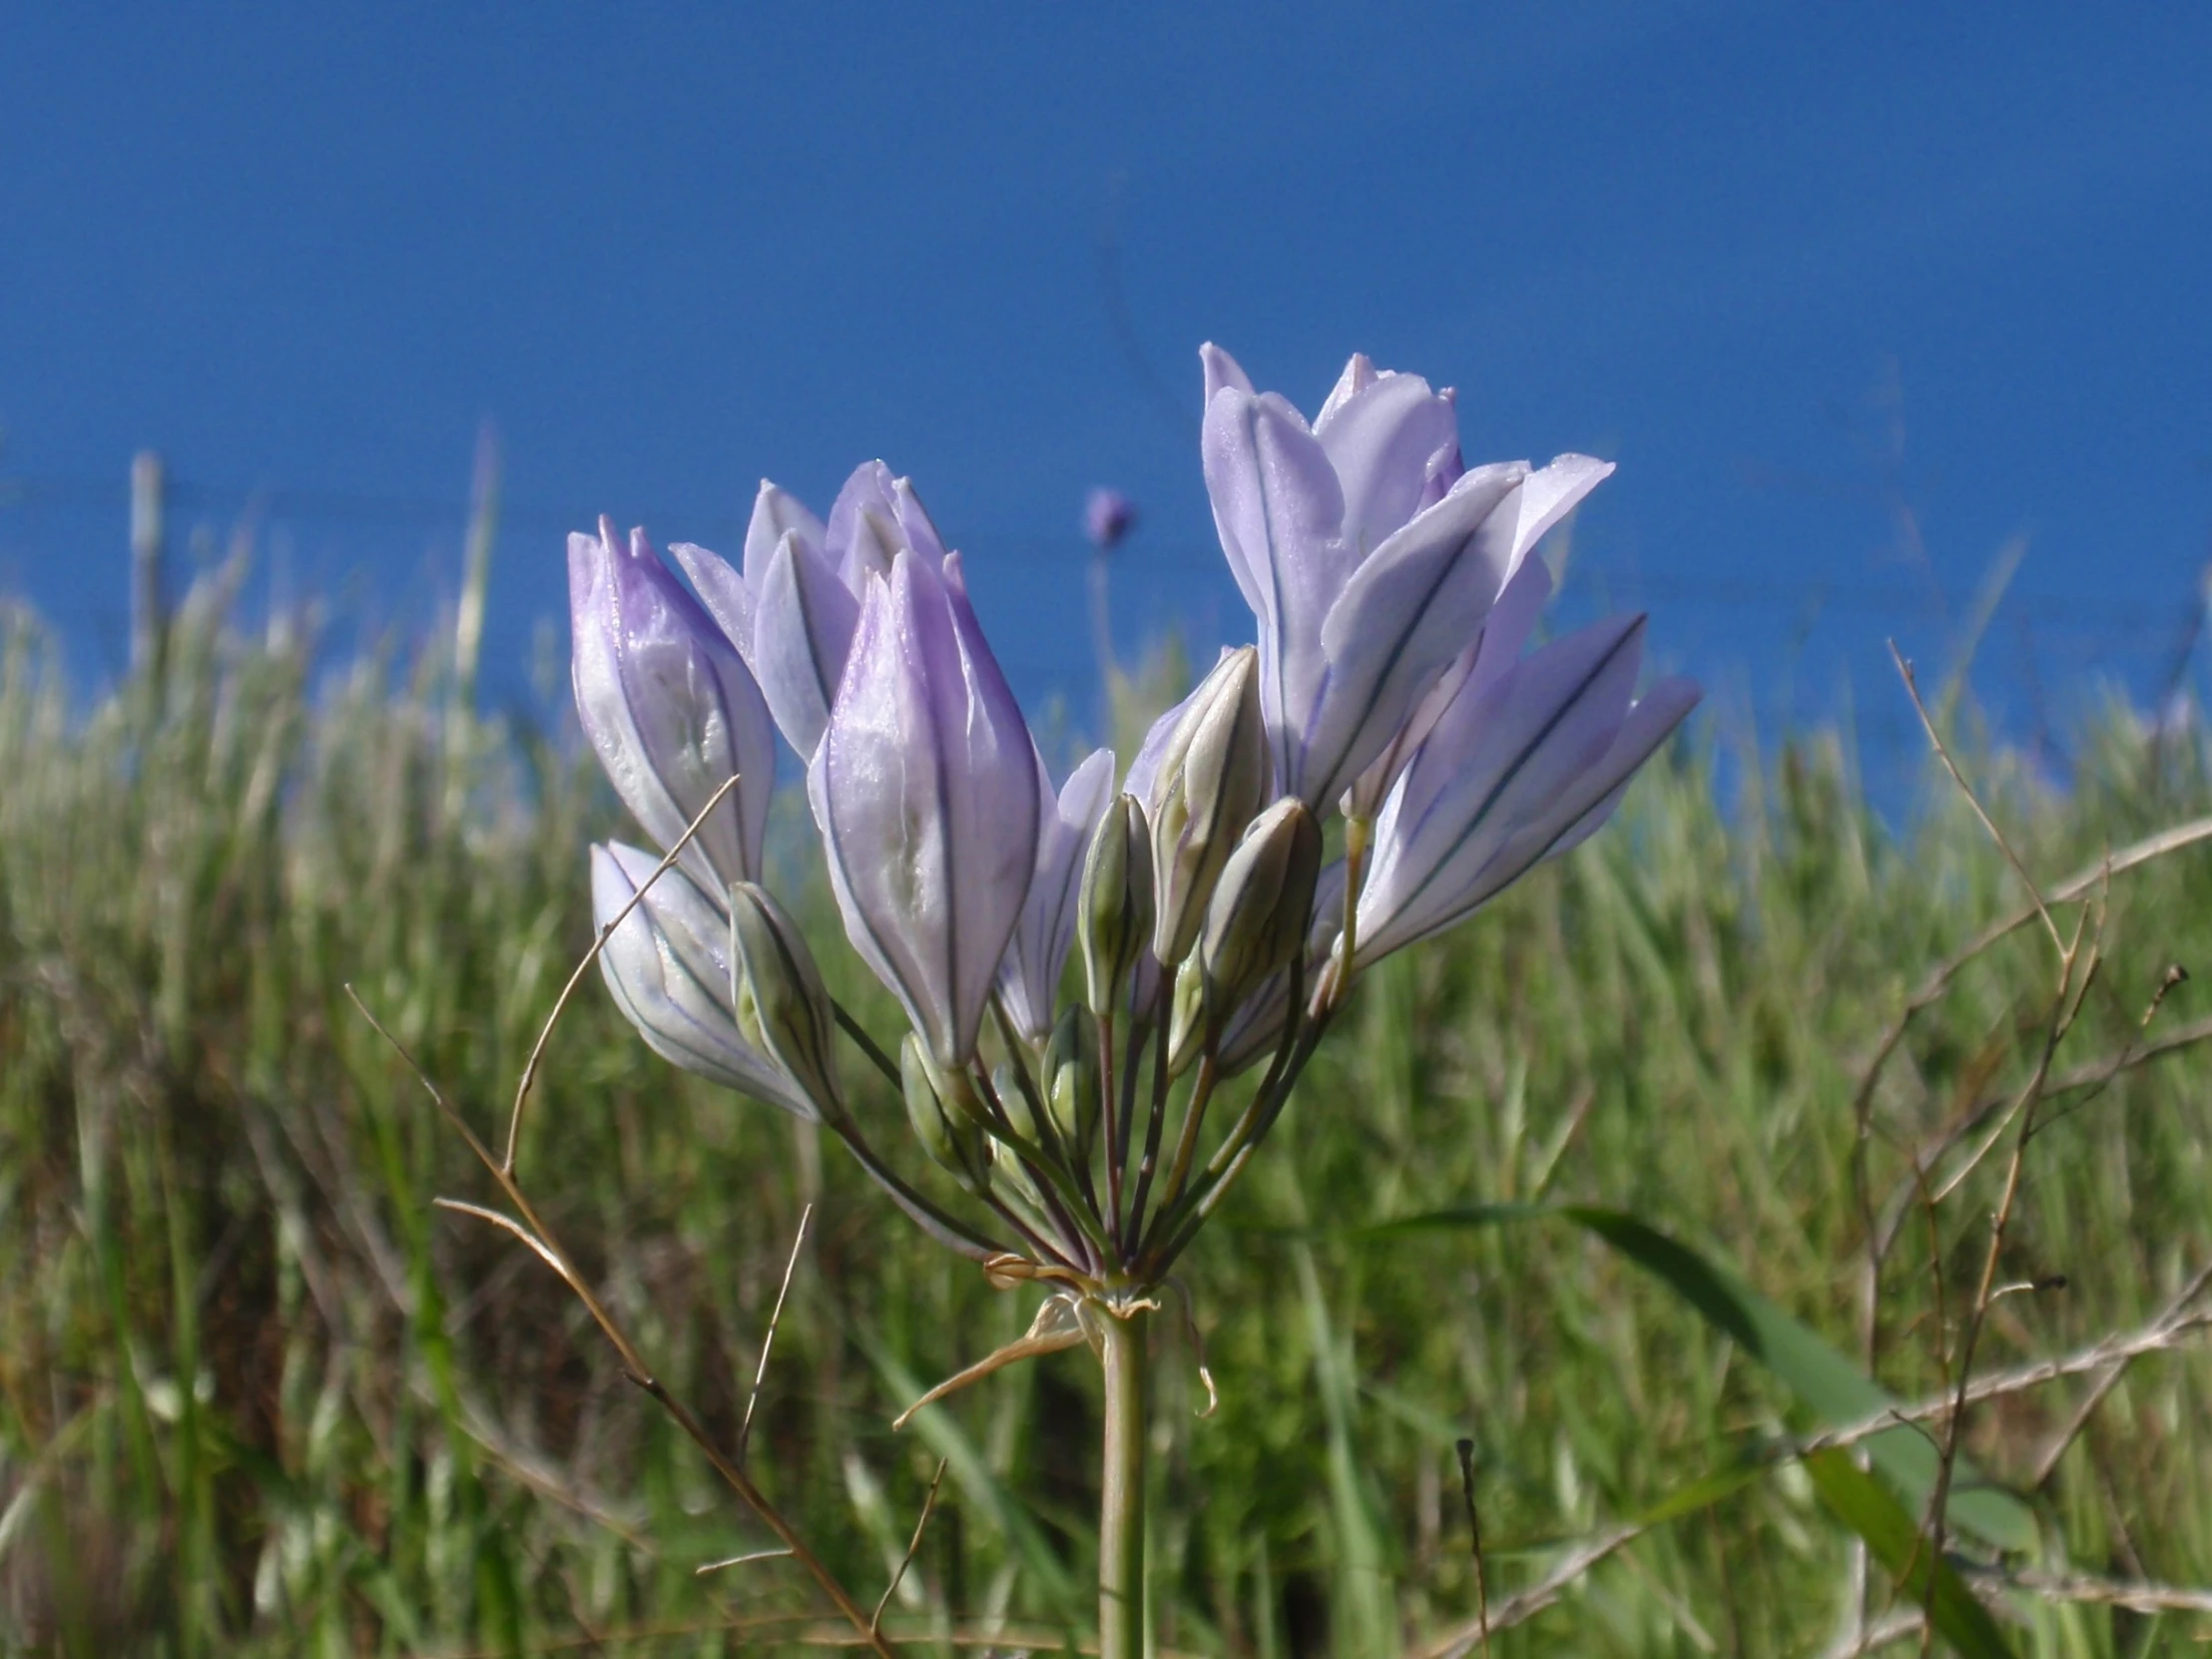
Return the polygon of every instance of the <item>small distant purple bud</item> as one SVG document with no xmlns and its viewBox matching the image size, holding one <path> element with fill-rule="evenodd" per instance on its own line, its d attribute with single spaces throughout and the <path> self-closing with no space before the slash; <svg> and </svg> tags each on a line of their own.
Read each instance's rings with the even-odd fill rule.
<svg viewBox="0 0 2212 1659">
<path fill-rule="evenodd" d="M 1085 503 L 1084 524 L 1086 534 L 1099 553 L 1111 552 L 1135 525 L 1138 516 L 1134 504 L 1119 491 L 1101 486 L 1090 489 Z"/>
</svg>

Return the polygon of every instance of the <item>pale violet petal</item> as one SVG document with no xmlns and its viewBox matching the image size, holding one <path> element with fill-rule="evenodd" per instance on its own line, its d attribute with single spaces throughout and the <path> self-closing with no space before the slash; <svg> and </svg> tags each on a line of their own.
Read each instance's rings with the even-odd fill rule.
<svg viewBox="0 0 2212 1659">
<path fill-rule="evenodd" d="M 751 515 L 743 550 L 742 569 L 750 588 L 757 593 L 766 570 L 767 562 L 786 535 L 797 535 L 803 550 L 818 559 L 824 558 L 826 526 L 797 497 L 765 478 L 761 483 Z"/>
<path fill-rule="evenodd" d="M 590 849 L 595 924 L 602 928 L 622 914 L 599 954 L 601 972 L 619 1008 L 655 1052 L 681 1067 L 807 1118 L 817 1114 L 778 1065 L 746 1042 L 735 1021 L 727 957 L 727 922 L 679 867 L 665 871 L 634 906 L 631 902 L 660 861 L 649 852 L 615 843 Z"/>
<path fill-rule="evenodd" d="M 1482 884 L 1492 859 L 1517 831 L 1542 818 L 1606 755 L 1622 727 L 1640 658 L 1642 618 L 1614 619 L 1577 631 L 1536 653 L 1489 685 L 1464 687 L 1398 780 L 1376 823 L 1375 855 L 1359 904 L 1359 958 L 1367 963 L 1457 918 L 1496 887 Z"/>
<path fill-rule="evenodd" d="M 1416 375 L 1392 373 L 1375 377 L 1327 411 L 1328 419 L 1316 423 L 1315 434 L 1338 477 L 1344 501 L 1341 535 L 1348 546 L 1364 558 L 1411 520 L 1419 508 L 1436 456 L 1456 450 L 1456 421 L 1451 402 L 1432 393 L 1426 381 Z"/>
<path fill-rule="evenodd" d="M 827 565 L 807 552 L 796 533 L 788 533 L 767 563 L 757 601 L 753 660 L 764 697 L 779 729 L 801 759 L 810 759 L 819 744 L 847 659 L 859 613 L 859 602 Z"/>
<path fill-rule="evenodd" d="M 972 1053 L 984 1007 L 1033 875 L 1039 813 L 1033 742 L 968 605 L 956 557 L 946 559 L 941 573 L 901 549 L 888 578 L 869 581 L 847 665 L 809 777 L 810 797 L 825 839 L 835 894 L 852 943 L 904 1005 L 912 1023 L 942 1063 L 960 1064 Z"/>
</svg>

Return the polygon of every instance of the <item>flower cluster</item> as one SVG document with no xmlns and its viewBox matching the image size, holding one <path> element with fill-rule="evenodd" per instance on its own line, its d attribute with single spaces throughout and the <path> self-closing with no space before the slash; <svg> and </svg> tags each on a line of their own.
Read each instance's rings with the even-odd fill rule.
<svg viewBox="0 0 2212 1659">
<path fill-rule="evenodd" d="M 1048 1277 L 1112 1308 L 1158 1283 L 1265 1136 L 1358 975 L 1385 955 L 1462 919 L 1524 872 L 1589 836 L 1699 695 L 1680 678 L 1638 689 L 1643 619 L 1612 619 L 1530 648 L 1551 583 L 1536 545 L 1612 468 L 1585 456 L 1464 466 L 1451 394 L 1355 356 L 1313 421 L 1207 346 L 1202 455 L 1219 540 L 1258 629 L 1154 725 L 1116 788 L 1116 757 L 1097 750 L 1056 786 L 971 609 L 959 554 L 948 551 L 911 485 L 877 461 L 855 470 L 823 520 L 782 489 L 762 485 L 738 569 L 702 547 L 673 547 L 689 589 L 636 531 L 570 540 L 577 709 L 623 803 L 675 865 L 621 843 L 592 848 L 593 892 L 609 988 L 651 1047 L 677 1064 L 827 1125 L 935 1237 L 1014 1277 Z M 880 1046 L 828 997 L 808 940 L 759 879 L 778 733 L 800 758 L 846 938 L 902 1006 L 910 1031 Z M 840 1028 L 902 1098 L 917 1139 L 980 1208 L 963 1220 L 891 1171 L 848 1102 L 837 1059 Z M 1267 1062 L 1209 1146 L 1204 1123 L 1224 1084 Z M 1094 505 L 1092 534 L 1103 548 L 1127 523 Z"/>
</svg>

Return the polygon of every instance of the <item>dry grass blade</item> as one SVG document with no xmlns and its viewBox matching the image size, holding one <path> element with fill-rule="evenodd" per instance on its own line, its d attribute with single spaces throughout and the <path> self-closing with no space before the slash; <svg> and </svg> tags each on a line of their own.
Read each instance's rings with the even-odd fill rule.
<svg viewBox="0 0 2212 1659">
<path fill-rule="evenodd" d="M 1604 1530 L 1570 1549 L 1537 1582 L 1488 1608 L 1485 1617 L 1464 1625 L 1433 1642 L 1421 1652 L 1420 1659 L 1464 1659 L 1484 1642 L 1483 1628 L 1493 1633 L 1522 1624 L 1556 1603 L 1566 1587 L 1647 1530 L 1644 1525 L 1629 1523 Z"/>
<path fill-rule="evenodd" d="M 694 1570 L 694 1576 L 704 1577 L 726 1569 L 770 1560 L 791 1558 L 793 1552 L 788 1548 L 780 1547 L 774 1549 L 755 1551 L 702 1564 Z"/>
<path fill-rule="evenodd" d="M 794 1276 L 807 1236 L 814 1206 L 810 1202 L 803 1208 L 778 1294 L 764 1339 L 760 1358 L 739 1432 L 736 1457 L 741 1466 L 746 1460 L 755 1413 L 768 1369 L 775 1340 Z"/>
<path fill-rule="evenodd" d="M 870 1636 L 879 1633 L 885 1610 L 917 1553 L 937 1498 L 949 1459 L 941 1456 L 925 1495 L 923 1505 L 907 1547 L 878 1601 L 868 1625 Z"/>
<path fill-rule="evenodd" d="M 2112 1606 L 2143 1614 L 2174 1612 L 2212 1613 L 2212 1588 L 2178 1586 L 2146 1581 L 2117 1579 L 2085 1574 L 2026 1572 L 1974 1574 L 1984 1581 L 2051 1601 Z"/>
<path fill-rule="evenodd" d="M 2064 953 L 2065 943 L 2034 878 L 1979 800 L 1951 756 L 1921 696 L 1912 664 L 1904 658 L 1894 640 L 1889 642 L 1890 650 L 1918 716 L 1939 760 L 1991 837 L 2028 890 L 2055 949 Z"/>
<path fill-rule="evenodd" d="M 498 1211 L 466 1201 L 437 1197 L 432 1202 L 436 1208 L 480 1219 L 509 1234 L 527 1247 L 557 1275 L 572 1291 L 578 1288 L 564 1260 L 520 1222 Z"/>
</svg>

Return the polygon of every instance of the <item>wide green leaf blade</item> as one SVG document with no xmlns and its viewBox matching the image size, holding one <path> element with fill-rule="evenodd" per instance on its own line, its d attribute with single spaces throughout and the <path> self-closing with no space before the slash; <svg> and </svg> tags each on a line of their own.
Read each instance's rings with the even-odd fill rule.
<svg viewBox="0 0 2212 1659">
<path fill-rule="evenodd" d="M 1599 1206 L 1500 1204 L 1437 1211 L 1359 1230 L 1364 1238 L 1414 1232 L 1487 1227 L 1525 1220 L 1560 1219 L 1578 1225 L 1657 1278 L 1781 1381 L 1823 1428 L 1862 1422 L 1901 1403 L 1819 1335 L 1713 1262 L 1628 1212 Z M 1955 1464 L 1946 1515 L 1949 1524 L 2002 1551 L 2027 1554 L 2037 1546 L 2037 1528 L 2030 1508 L 1961 1458 Z M 1901 1423 L 1861 1442 L 1874 1463 L 1916 1509 L 1924 1506 L 1934 1488 L 1940 1460 L 1936 1448 L 1919 1428 Z"/>
<path fill-rule="evenodd" d="M 1834 1447 L 1809 1454 L 1803 1461 L 1824 1504 L 1866 1543 L 1870 1552 L 1897 1583 L 1902 1603 L 1926 1606 L 1936 1632 L 1966 1659 L 2011 1659 L 2011 1651 L 1992 1615 L 1973 1594 L 1950 1563 L 1922 1535 L 1916 1522 L 1888 1489 L 1859 1468 L 1844 1448 Z"/>
</svg>

